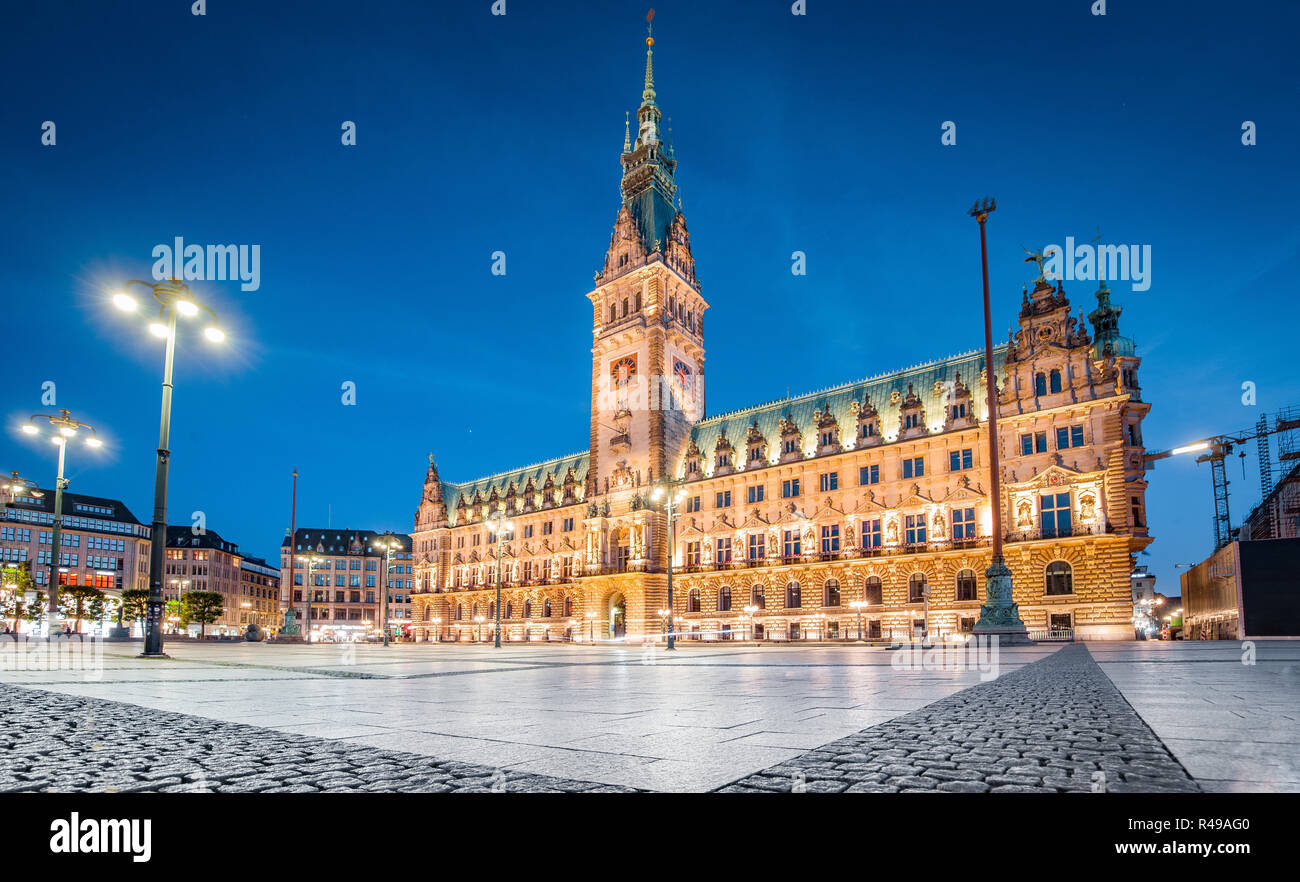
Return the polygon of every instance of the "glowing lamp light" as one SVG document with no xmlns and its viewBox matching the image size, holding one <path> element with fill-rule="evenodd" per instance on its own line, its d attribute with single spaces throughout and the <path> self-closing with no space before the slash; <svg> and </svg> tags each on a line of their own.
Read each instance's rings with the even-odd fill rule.
<svg viewBox="0 0 1300 882">
<path fill-rule="evenodd" d="M 93 448 L 98 448 L 102 446 L 103 442 L 96 437 L 91 437 L 86 440 L 87 445 Z"/>
<path fill-rule="evenodd" d="M 199 310 L 197 306 L 193 301 L 183 299 L 179 299 L 175 301 L 176 310 L 184 317 L 192 317 L 197 314 Z"/>
<path fill-rule="evenodd" d="M 1173 449 L 1170 453 L 1174 455 L 1204 450 L 1209 448 L 1209 443 L 1204 441 Z"/>
<path fill-rule="evenodd" d="M 164 339 L 169 336 L 169 330 L 166 324 L 156 321 L 150 323 L 148 327 L 150 333 L 156 337 Z"/>
<path fill-rule="evenodd" d="M 205 328 L 204 333 L 205 337 L 211 342 L 216 343 L 222 343 L 225 339 L 225 333 L 218 327 L 213 325 Z"/>
<path fill-rule="evenodd" d="M 139 303 L 135 298 L 124 292 L 119 292 L 113 296 L 112 301 L 115 306 L 119 309 L 126 312 L 134 312 L 139 310 Z"/>
<path fill-rule="evenodd" d="M 67 426 L 59 427 L 59 433 L 65 437 L 70 438 L 76 436 L 76 430 L 72 428 Z"/>
<path fill-rule="evenodd" d="M 39 428 L 35 425 L 29 422 L 21 427 L 23 432 L 30 435 L 35 435 L 39 433 Z"/>
</svg>

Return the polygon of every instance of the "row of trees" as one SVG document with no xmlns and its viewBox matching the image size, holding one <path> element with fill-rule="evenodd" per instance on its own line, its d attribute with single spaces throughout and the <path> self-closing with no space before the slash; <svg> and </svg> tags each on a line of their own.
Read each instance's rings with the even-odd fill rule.
<svg viewBox="0 0 1300 882">
<path fill-rule="evenodd" d="M 12 630 L 16 633 L 22 620 L 34 625 L 43 620 L 47 604 L 46 594 L 38 590 L 27 566 L 6 566 L 0 572 L 0 579 L 6 591 L 0 599 L 0 620 L 12 623 Z M 89 586 L 60 586 L 59 607 L 64 618 L 75 619 L 75 632 L 80 633 L 83 620 L 96 621 L 104 617 L 109 599 L 102 590 Z M 224 613 L 224 596 L 218 592 L 195 591 L 184 595 L 180 601 L 169 601 L 169 611 L 178 618 L 183 629 L 193 623 L 200 623 L 201 637 L 206 636 L 206 625 L 215 623 Z M 125 589 L 121 595 L 118 622 L 144 619 L 149 591 L 143 589 Z M 31 592 L 35 592 L 35 601 L 29 604 L 26 599 Z"/>
</svg>

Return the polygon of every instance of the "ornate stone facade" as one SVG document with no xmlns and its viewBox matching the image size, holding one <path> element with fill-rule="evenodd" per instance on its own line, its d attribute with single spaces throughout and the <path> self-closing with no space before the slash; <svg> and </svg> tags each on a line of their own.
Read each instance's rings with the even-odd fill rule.
<svg viewBox="0 0 1300 882">
<path fill-rule="evenodd" d="M 684 495 L 672 545 L 675 630 L 699 638 L 829 639 L 859 636 L 901 638 L 927 623 L 931 632 L 967 632 L 977 619 L 991 553 L 984 354 L 970 353 L 705 420 L 703 298 L 676 189 L 672 141 L 662 135 L 650 47 L 635 140 L 629 124 L 622 156 L 622 198 L 604 263 L 589 294 L 593 319 L 591 414 L 588 451 L 464 484 L 442 482 L 431 460 L 413 534 L 416 582 L 412 619 L 417 640 L 491 640 L 498 558 L 501 562 L 504 640 L 637 639 L 662 633 L 667 602 L 668 521 L 652 490 L 662 485 Z M 1091 321 L 1099 339 L 1094 343 L 1061 287 L 1039 279 L 1023 298 L 1017 331 L 993 354 L 997 376 L 1006 562 L 1015 577 L 1015 599 L 1030 631 L 1068 628 L 1092 638 L 1132 637 L 1129 576 L 1135 555 L 1148 544 L 1141 422 L 1150 407 L 1141 400 L 1133 343 L 1121 336 L 1104 282 Z M 494 531 L 494 518 L 508 519 L 512 530 Z"/>
</svg>

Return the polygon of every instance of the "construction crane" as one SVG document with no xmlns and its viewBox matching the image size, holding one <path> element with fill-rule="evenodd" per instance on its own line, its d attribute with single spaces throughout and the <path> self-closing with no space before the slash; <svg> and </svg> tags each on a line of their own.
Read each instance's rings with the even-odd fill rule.
<svg viewBox="0 0 1300 882">
<path fill-rule="evenodd" d="M 1215 551 L 1232 541 L 1229 510 L 1228 480 L 1226 476 L 1225 461 L 1235 448 L 1251 441 L 1256 441 L 1259 455 L 1262 499 L 1266 500 L 1272 491 L 1272 468 L 1268 439 L 1272 435 L 1285 433 L 1279 460 L 1300 459 L 1300 447 L 1291 433 L 1300 427 L 1300 408 L 1293 407 L 1278 413 L 1271 426 L 1265 416 L 1261 416 L 1253 429 L 1230 434 L 1211 436 L 1184 446 L 1148 454 L 1144 458 L 1144 469 L 1153 470 L 1155 462 L 1172 456 L 1197 452 L 1196 462 L 1210 462 L 1215 506 L 1214 519 Z M 1272 536 L 1271 515 L 1268 535 Z M 1239 455 L 1244 459 L 1245 453 Z"/>
</svg>

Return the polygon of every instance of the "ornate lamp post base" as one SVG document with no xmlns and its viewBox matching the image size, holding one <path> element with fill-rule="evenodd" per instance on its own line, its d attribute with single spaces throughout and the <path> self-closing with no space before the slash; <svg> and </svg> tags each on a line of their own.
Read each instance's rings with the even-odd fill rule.
<svg viewBox="0 0 1300 882">
<path fill-rule="evenodd" d="M 986 571 L 986 603 L 982 605 L 980 618 L 973 630 L 973 634 L 980 637 L 997 636 L 1001 644 L 1029 644 L 1028 631 L 1020 616 L 1017 604 L 1013 601 L 1012 586 L 1012 573 L 1001 559 L 996 559 Z"/>
</svg>

